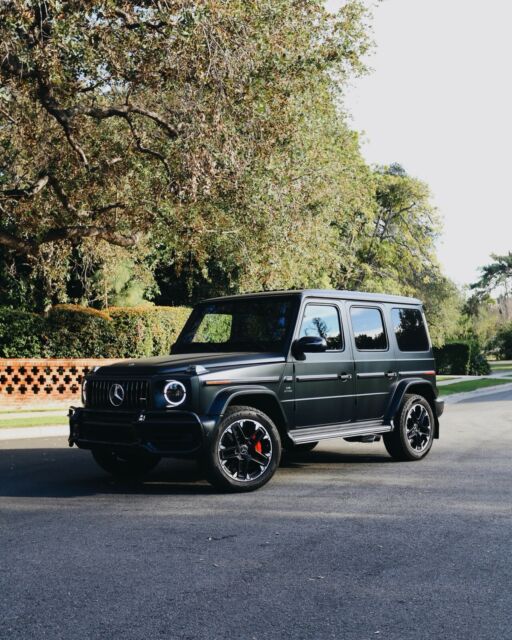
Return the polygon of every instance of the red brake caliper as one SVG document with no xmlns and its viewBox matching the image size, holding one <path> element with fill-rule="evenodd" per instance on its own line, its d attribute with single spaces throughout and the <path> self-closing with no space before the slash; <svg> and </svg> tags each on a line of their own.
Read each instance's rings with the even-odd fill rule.
<svg viewBox="0 0 512 640">
<path fill-rule="evenodd" d="M 262 452 L 262 448 L 261 441 L 259 441 L 255 443 L 254 448 L 257 453 L 261 454 Z M 252 441 L 256 440 L 256 434 L 253 434 L 251 437 Z"/>
</svg>

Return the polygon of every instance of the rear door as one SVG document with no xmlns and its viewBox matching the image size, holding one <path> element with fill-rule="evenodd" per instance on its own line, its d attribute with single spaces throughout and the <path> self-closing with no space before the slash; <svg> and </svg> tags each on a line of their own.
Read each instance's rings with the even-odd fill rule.
<svg viewBox="0 0 512 640">
<path fill-rule="evenodd" d="M 350 343 L 347 344 L 342 305 L 333 301 L 309 299 L 302 305 L 295 339 L 305 336 L 319 336 L 325 338 L 328 344 L 328 350 L 321 353 L 305 353 L 302 359 L 294 358 L 295 424 L 297 428 L 329 424 L 336 424 L 353 421 L 354 417 L 355 400 L 354 395 L 354 365 Z"/>
<path fill-rule="evenodd" d="M 351 338 L 354 350 L 355 370 L 356 418 L 359 421 L 377 420 L 383 417 L 389 398 L 391 385 L 395 383 L 397 376 L 395 352 L 390 340 L 387 328 L 387 312 L 386 305 L 371 303 L 351 303 L 349 307 Z"/>
</svg>

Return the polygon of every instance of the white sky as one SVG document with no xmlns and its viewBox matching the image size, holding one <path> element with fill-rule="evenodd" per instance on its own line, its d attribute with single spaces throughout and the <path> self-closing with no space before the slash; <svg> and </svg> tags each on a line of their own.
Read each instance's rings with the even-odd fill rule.
<svg viewBox="0 0 512 640">
<path fill-rule="evenodd" d="M 506 253 L 512 249 L 511 163 L 512 143 L 512 38 L 510 34 L 512 22 L 512 0 L 383 0 L 375 10 L 374 28 L 375 52 L 369 61 L 374 70 L 369 76 L 356 81 L 347 96 L 346 104 L 353 117 L 353 128 L 364 132 L 363 153 L 369 162 L 383 164 L 398 162 L 411 174 L 426 181 L 430 185 L 434 199 L 444 219 L 444 231 L 438 253 L 446 274 L 460 284 L 474 281 L 478 276 L 478 267 L 489 262 L 490 253 Z M 327 0 L 326 5 L 331 9 L 341 6 L 343 0 Z"/>
</svg>

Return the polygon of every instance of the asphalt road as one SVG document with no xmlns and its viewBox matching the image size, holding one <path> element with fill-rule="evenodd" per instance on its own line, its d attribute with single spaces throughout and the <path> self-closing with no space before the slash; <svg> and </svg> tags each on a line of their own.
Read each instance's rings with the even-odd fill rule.
<svg viewBox="0 0 512 640">
<path fill-rule="evenodd" d="M 334 441 L 303 457 L 285 460 L 273 481 L 259 492 L 246 495 L 218 495 L 199 478 L 193 464 L 164 462 L 144 484 L 130 486 L 112 481 L 95 466 L 87 452 L 66 448 L 64 438 L 0 442 L 0 639 L 147 639 L 151 638 L 256 640 L 285 638 L 388 639 L 507 639 L 512 637 L 512 392 L 505 392 L 447 407 L 442 423 L 442 436 L 424 462 L 392 463 L 381 444 L 361 445 Z"/>
</svg>

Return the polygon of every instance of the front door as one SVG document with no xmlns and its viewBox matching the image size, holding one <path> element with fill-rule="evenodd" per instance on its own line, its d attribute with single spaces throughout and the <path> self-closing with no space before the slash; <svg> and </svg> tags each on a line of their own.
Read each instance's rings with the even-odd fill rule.
<svg viewBox="0 0 512 640">
<path fill-rule="evenodd" d="M 304 305 L 296 339 L 306 336 L 320 336 L 326 340 L 328 347 L 326 352 L 304 354 L 303 359 L 294 358 L 295 424 L 297 428 L 348 422 L 354 420 L 354 366 L 351 347 L 346 342 L 342 321 L 343 307 L 333 303 L 309 300 Z"/>
<path fill-rule="evenodd" d="M 355 361 L 356 405 L 356 416 L 358 421 L 376 420 L 383 418 L 389 400 L 391 385 L 395 383 L 397 376 L 395 355 L 386 330 L 386 308 L 382 305 L 372 305 L 352 304 L 349 308 L 349 314 L 354 352 Z"/>
</svg>

